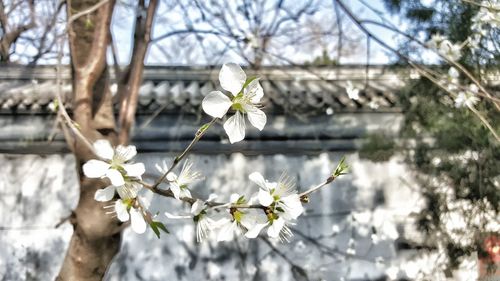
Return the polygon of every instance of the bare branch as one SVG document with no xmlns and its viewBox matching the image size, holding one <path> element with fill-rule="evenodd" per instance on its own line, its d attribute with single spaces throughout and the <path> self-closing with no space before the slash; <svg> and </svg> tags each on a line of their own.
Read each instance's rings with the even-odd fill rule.
<svg viewBox="0 0 500 281">
<path fill-rule="evenodd" d="M 136 26 L 134 38 L 134 48 L 132 58 L 131 66 L 129 69 L 129 79 L 127 82 L 127 93 L 122 98 L 120 107 L 119 126 L 120 124 L 119 141 L 121 144 L 125 144 L 129 142 L 131 128 L 134 121 L 138 100 L 139 88 L 142 81 L 142 75 L 144 66 L 144 62 L 151 38 L 151 33 L 152 25 L 158 2 L 157 0 L 151 0 L 148 5 L 145 19 L 141 13 L 145 10 L 144 1 L 140 1 L 139 5 L 140 9 L 137 16 Z"/>
</svg>

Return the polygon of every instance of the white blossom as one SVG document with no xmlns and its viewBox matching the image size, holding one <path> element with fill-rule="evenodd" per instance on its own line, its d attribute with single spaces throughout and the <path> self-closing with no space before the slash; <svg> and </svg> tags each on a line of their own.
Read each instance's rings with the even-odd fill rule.
<svg viewBox="0 0 500 281">
<path fill-rule="evenodd" d="M 251 208 L 229 208 L 229 213 L 225 216 L 217 221 L 217 228 L 219 228 L 217 239 L 219 241 L 229 241 L 245 232 L 245 237 L 250 238 L 256 238 L 263 228 L 269 225 L 269 221 L 263 210 Z M 237 194 L 231 194 L 230 204 L 243 204 L 247 203 L 245 199 Z M 248 204 L 253 204 L 253 198 Z M 278 235 L 273 236 L 277 237 Z"/>
<path fill-rule="evenodd" d="M 474 51 L 480 47 L 480 44 L 483 37 L 487 37 L 489 29 L 496 29 L 500 28 L 500 3 L 497 1 L 486 0 L 488 1 L 481 1 L 481 7 L 478 11 L 476 15 L 472 19 L 472 23 L 471 27 L 472 33 L 468 39 L 469 47 L 473 53 Z"/>
<path fill-rule="evenodd" d="M 140 183 L 132 181 L 125 180 L 124 185 L 118 186 L 111 185 L 103 189 L 97 190 L 94 196 L 95 201 L 104 202 L 112 200 L 116 190 L 121 199 L 131 199 L 136 198 L 138 193 L 142 187 Z"/>
<path fill-rule="evenodd" d="M 460 45 L 451 43 L 449 40 L 443 40 L 440 44 L 439 46 L 438 53 L 452 61 L 456 61 L 460 59 L 461 55 L 461 47 Z"/>
<path fill-rule="evenodd" d="M 351 255 L 355 255 L 356 253 L 355 247 L 355 243 L 354 239 L 350 238 L 348 244 L 348 248 L 346 250 L 346 254 Z"/>
<path fill-rule="evenodd" d="M 227 119 L 223 127 L 228 135 L 230 143 L 234 143 L 244 139 L 246 127 L 244 117 L 245 114 L 253 126 L 259 130 L 263 129 L 267 121 L 266 115 L 259 107 L 259 103 L 264 94 L 263 89 L 260 84 L 258 79 L 253 79 L 244 89 L 243 87 L 247 81 L 247 76 L 238 64 L 233 63 L 229 63 L 223 65 L 219 74 L 219 80 L 222 88 L 232 94 L 232 99 L 219 91 L 214 91 L 208 94 L 204 99 L 202 103 L 203 110 L 209 115 L 213 117 L 221 118 L 227 113 L 230 108 L 234 110 L 235 114 Z"/>
<path fill-rule="evenodd" d="M 140 201 L 128 199 L 120 199 L 115 201 L 114 205 L 110 206 L 115 210 L 111 213 L 115 213 L 118 219 L 122 222 L 126 222 L 130 220 L 131 222 L 131 227 L 134 232 L 141 234 L 145 232 L 147 225 L 143 214 L 142 207 L 139 202 Z"/>
<path fill-rule="evenodd" d="M 455 98 L 455 107 L 457 108 L 468 107 L 472 107 L 479 102 L 479 98 L 477 97 L 478 89 L 476 85 L 472 83 L 469 87 L 468 91 L 463 91 L 459 92 L 457 96 Z"/>
<path fill-rule="evenodd" d="M 229 241 L 234 239 L 234 237 L 239 236 L 242 232 L 241 225 L 241 220 L 244 215 L 243 211 L 236 209 L 229 209 L 229 212 L 227 214 L 217 221 L 218 234 L 217 235 L 217 241 Z M 230 204 L 235 204 L 242 203 L 244 202 L 238 202 L 241 197 L 235 193 L 230 196 Z"/>
<path fill-rule="evenodd" d="M 458 70 L 454 67 L 450 67 L 448 71 L 448 75 L 449 75 L 451 81 L 455 81 L 459 78 L 459 74 Z"/>
<path fill-rule="evenodd" d="M 196 238 L 197 242 L 201 243 L 208 235 L 212 230 L 214 230 L 217 225 L 215 221 L 207 215 L 207 207 L 204 201 L 198 199 L 192 204 L 190 214 L 182 215 L 174 215 L 168 212 L 165 212 L 165 216 L 170 219 L 191 219 L 195 222 L 196 232 Z"/>
<path fill-rule="evenodd" d="M 258 202 L 263 206 L 269 208 L 273 213 L 267 217 L 267 223 L 264 223 L 264 216 L 259 217 L 259 216 L 254 217 L 255 222 L 252 225 L 246 235 L 248 237 L 257 236 L 260 231 L 265 227 L 268 226 L 267 233 L 270 238 L 279 238 L 282 240 L 286 240 L 293 235 L 288 226 L 301 215 L 304 210 L 299 196 L 296 191 L 294 183 L 285 176 L 282 176 L 278 182 L 267 182 L 259 172 L 254 172 L 249 177 L 250 180 L 257 184 L 260 188 L 257 197 Z"/>
<path fill-rule="evenodd" d="M 436 50 L 438 49 L 440 43 L 446 38 L 439 34 L 435 34 L 433 35 L 432 35 L 430 40 L 428 41 L 426 45 L 430 48 Z"/>
<path fill-rule="evenodd" d="M 358 89 L 353 86 L 351 81 L 347 81 L 347 85 L 346 90 L 348 97 L 353 100 L 358 100 L 359 98 L 359 89 Z"/>
<path fill-rule="evenodd" d="M 431 39 L 427 42 L 427 46 L 432 49 L 435 50 L 441 55 L 445 57 L 450 60 L 455 61 L 459 60 L 461 57 L 461 45 L 452 43 L 447 39 L 439 34 L 436 34 L 431 37 Z"/>
<path fill-rule="evenodd" d="M 178 176 L 172 172 L 169 172 L 166 177 L 169 182 L 170 189 L 176 199 L 181 199 L 179 198 L 185 197 L 192 198 L 191 193 L 188 187 L 189 185 L 203 179 L 200 173 L 192 170 L 193 163 L 189 161 L 185 161 L 183 166 L 179 175 Z M 157 170 L 161 173 L 165 173 L 169 170 L 166 164 L 163 160 L 162 166 L 156 164 Z"/>
<path fill-rule="evenodd" d="M 340 229 L 339 225 L 335 224 L 333 225 L 332 226 L 332 234 L 333 236 L 338 234 L 339 232 L 340 234 Z"/>
<path fill-rule="evenodd" d="M 86 162 L 83 166 L 83 171 L 86 177 L 91 178 L 100 178 L 107 177 L 113 186 L 123 186 L 125 183 L 125 178 L 135 178 L 140 179 L 145 170 L 144 163 L 128 163 L 137 154 L 136 147 L 132 145 L 126 146 L 118 145 L 114 150 L 109 141 L 105 140 L 97 140 L 93 145 L 95 151 L 98 157 L 104 160 L 93 159 Z"/>
<path fill-rule="evenodd" d="M 296 191 L 294 182 L 285 176 L 283 175 L 277 183 L 265 180 L 261 174 L 257 172 L 255 172 L 249 175 L 249 179 L 255 183 L 260 187 L 258 194 L 258 199 L 260 204 L 267 207 L 273 205 L 274 208 L 282 209 L 281 214 L 283 216 L 288 220 L 297 219 L 301 215 L 304 210 L 299 196 Z"/>
<path fill-rule="evenodd" d="M 244 214 L 241 218 L 241 224 L 246 230 L 245 237 L 253 239 L 257 237 L 264 228 L 269 225 L 269 221 L 267 217 L 262 210 L 254 209 L 245 210 Z"/>
<path fill-rule="evenodd" d="M 368 104 L 369 107 L 374 110 L 378 109 L 380 106 L 376 100 L 371 100 Z"/>
</svg>

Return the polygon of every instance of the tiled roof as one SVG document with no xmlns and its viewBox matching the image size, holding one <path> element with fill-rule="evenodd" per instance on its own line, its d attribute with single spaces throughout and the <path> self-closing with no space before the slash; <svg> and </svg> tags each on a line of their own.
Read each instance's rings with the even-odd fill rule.
<svg viewBox="0 0 500 281">
<path fill-rule="evenodd" d="M 361 67 L 347 67 L 304 69 L 293 67 L 275 67 L 262 69 L 254 73 L 247 71 L 249 76 L 259 76 L 266 95 L 262 101 L 266 112 L 281 113 L 295 113 L 307 115 L 323 114 L 327 111 L 342 112 L 393 112 L 398 110 L 396 100 L 397 92 L 404 84 L 397 72 L 378 67 L 365 68 Z M 202 98 L 209 92 L 220 88 L 217 77 L 219 68 L 157 67 L 146 67 L 144 75 L 144 81 L 140 89 L 138 114 L 149 114 L 153 112 L 172 113 L 186 112 L 195 114 L 200 112 Z M 6 114 L 45 113 L 49 111 L 48 106 L 58 91 L 55 68 L 46 66 L 30 68 L 8 66 L 0 68 L 0 113 Z M 60 78 L 63 82 L 61 88 L 62 95 L 67 101 L 71 101 L 71 86 L 69 82 L 69 69 L 62 69 Z M 348 80 L 361 90 L 359 100 L 348 99 L 345 88 Z M 372 106 L 374 103 L 379 106 L 375 110 Z M 111 89 L 116 93 L 116 84 Z M 369 82 L 365 83 L 368 76 Z"/>
</svg>

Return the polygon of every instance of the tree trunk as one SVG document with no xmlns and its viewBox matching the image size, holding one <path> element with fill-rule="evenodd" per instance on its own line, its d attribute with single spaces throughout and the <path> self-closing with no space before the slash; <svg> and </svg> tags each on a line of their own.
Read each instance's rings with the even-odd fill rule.
<svg viewBox="0 0 500 281">
<path fill-rule="evenodd" d="M 118 220 L 109 215 L 104 214 L 103 204 L 94 200 L 94 194 L 97 189 L 103 186 L 102 181 L 94 180 L 84 179 L 80 181 L 81 187 L 80 199 L 77 207 L 71 219 L 74 226 L 74 231 L 61 269 L 59 275 L 56 280 L 102 280 L 103 277 L 114 256 L 118 253 L 120 246 L 121 234 Z"/>
<path fill-rule="evenodd" d="M 91 141 L 98 139 L 108 139 L 112 143 L 116 143 L 117 137 L 115 130 L 115 123 L 111 98 L 106 60 L 106 51 L 110 38 L 109 26 L 114 5 L 112 0 L 92 11 L 76 18 L 71 18 L 76 14 L 91 10 L 99 4 L 100 0 L 67 1 L 67 12 L 69 24 L 68 34 L 71 57 L 73 94 L 73 117 L 83 135 Z M 106 215 L 103 207 L 112 203 L 101 203 L 94 200 L 96 190 L 105 187 L 107 183 L 102 180 L 89 179 L 83 176 L 81 167 L 83 163 L 93 157 L 92 152 L 80 141 L 76 140 L 72 147 L 80 180 L 80 197 L 77 207 L 69 220 L 75 228 L 60 272 L 56 280 L 101 280 L 114 257 L 118 252 L 120 247 L 121 233 L 123 226 L 117 219 L 110 215 Z"/>
</svg>

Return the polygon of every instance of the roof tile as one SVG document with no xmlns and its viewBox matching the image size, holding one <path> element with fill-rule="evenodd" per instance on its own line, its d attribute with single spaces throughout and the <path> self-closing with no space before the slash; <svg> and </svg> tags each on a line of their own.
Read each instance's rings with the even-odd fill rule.
<svg viewBox="0 0 500 281">
<path fill-rule="evenodd" d="M 261 82 L 265 95 L 261 101 L 267 112 L 281 111 L 314 114 L 314 112 L 323 114 L 326 108 L 334 108 L 336 112 L 343 111 L 374 111 L 369 107 L 370 101 L 376 101 L 380 106 L 376 111 L 392 111 L 397 110 L 397 91 L 402 85 L 401 81 L 395 80 L 394 75 L 385 77 L 386 73 L 382 71 L 378 78 L 371 75 L 371 79 L 367 85 L 364 79 L 355 76 L 356 70 L 345 70 L 348 76 L 343 77 L 341 71 L 332 76 L 332 71 L 321 70 L 327 74 L 324 79 L 316 74 L 307 73 L 308 70 L 279 68 L 275 71 L 271 68 L 262 70 Z M 146 68 L 144 79 L 139 91 L 139 100 L 138 113 L 145 113 L 160 110 L 178 112 L 179 110 L 194 113 L 199 112 L 203 97 L 214 90 L 221 90 L 213 69 L 196 69 L 182 68 L 178 69 L 160 68 Z M 58 90 L 55 77 L 49 68 L 32 69 L 32 74 L 24 76 L 25 71 L 21 71 L 16 79 L 14 72 L 4 77 L 0 73 L 0 110 L 10 112 L 26 113 L 37 112 L 48 112 L 48 105 L 56 96 Z M 356 101 L 349 99 L 346 93 L 347 77 L 351 80 L 354 86 L 360 88 L 360 98 Z M 63 98 L 70 109 L 71 95 L 71 83 L 66 78 L 61 88 Z M 118 90 L 116 84 L 112 84 L 111 90 L 114 94 Z"/>
</svg>

